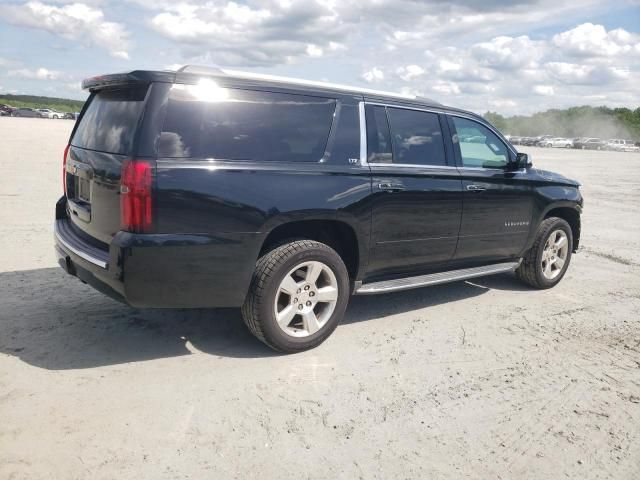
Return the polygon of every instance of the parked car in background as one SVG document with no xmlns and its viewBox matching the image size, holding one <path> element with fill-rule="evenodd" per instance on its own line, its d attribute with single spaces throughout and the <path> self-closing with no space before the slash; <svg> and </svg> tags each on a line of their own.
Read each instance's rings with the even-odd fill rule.
<svg viewBox="0 0 640 480">
<path fill-rule="evenodd" d="M 550 138 L 539 142 L 539 146 L 543 147 L 552 148 L 550 147 L 559 148 L 573 148 L 573 142 L 572 140 L 560 137 Z"/>
<path fill-rule="evenodd" d="M 66 114 L 65 112 L 63 118 L 65 119 L 69 119 L 73 120 L 77 119 L 77 115 L 75 113 L 67 112 Z"/>
<path fill-rule="evenodd" d="M 639 151 L 640 149 L 639 147 L 635 145 L 635 142 L 631 140 L 617 139 L 611 139 L 607 141 L 607 149 L 610 150 L 615 151 L 632 152 Z"/>
<path fill-rule="evenodd" d="M 590 138 L 585 138 L 578 142 L 574 142 L 574 148 L 581 149 L 600 150 L 604 150 L 607 146 L 607 142 L 601 139 L 592 137 Z"/>
<path fill-rule="evenodd" d="M 522 139 L 522 137 L 518 136 L 513 136 L 509 139 L 513 146 L 514 145 L 519 145 Z"/>
<path fill-rule="evenodd" d="M 534 145 L 537 146 L 541 146 L 542 143 L 553 138 L 553 136 L 551 135 L 540 135 L 542 136 L 535 137 L 535 141 Z"/>
<path fill-rule="evenodd" d="M 538 140 L 537 138 L 531 137 L 523 137 L 521 141 L 520 145 L 527 146 L 534 146 L 537 144 Z"/>
<path fill-rule="evenodd" d="M 0 116 L 11 116 L 12 112 L 15 110 L 14 108 L 8 105 L 4 104 L 0 104 Z"/>
<path fill-rule="evenodd" d="M 43 118 L 43 115 L 38 111 L 34 109 L 25 107 L 15 109 L 12 113 L 11 116 L 16 117 L 26 117 L 39 118 Z"/>
<path fill-rule="evenodd" d="M 38 112 L 40 112 L 43 118 L 58 119 L 63 118 L 64 114 L 64 113 L 49 109 L 38 109 Z"/>
<path fill-rule="evenodd" d="M 637 143 L 640 143 L 640 142 L 635 142 L 632 140 L 624 140 L 625 143 L 623 147 L 623 151 L 628 152 L 640 152 L 640 145 Z"/>
</svg>

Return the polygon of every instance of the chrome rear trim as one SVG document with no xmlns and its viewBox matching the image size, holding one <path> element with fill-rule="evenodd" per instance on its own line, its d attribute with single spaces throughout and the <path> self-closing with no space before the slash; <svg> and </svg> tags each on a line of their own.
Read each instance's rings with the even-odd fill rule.
<svg viewBox="0 0 640 480">
<path fill-rule="evenodd" d="M 66 220 L 56 220 L 54 227 L 54 235 L 57 241 L 72 253 L 92 264 L 104 269 L 106 269 L 108 265 L 108 252 L 99 252 L 98 249 L 83 242 L 79 239 L 70 235 L 68 226 L 60 222 L 66 222 Z"/>
</svg>

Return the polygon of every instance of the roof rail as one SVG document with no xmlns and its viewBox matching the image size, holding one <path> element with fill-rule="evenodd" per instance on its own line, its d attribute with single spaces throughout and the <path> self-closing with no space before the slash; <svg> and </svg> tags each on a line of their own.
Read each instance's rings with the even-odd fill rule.
<svg viewBox="0 0 640 480">
<path fill-rule="evenodd" d="M 440 105 L 439 103 L 429 99 L 399 93 L 356 87 L 347 85 L 316 81 L 280 76 L 265 74 L 232 70 L 224 70 L 218 67 L 187 65 L 177 70 L 179 72 L 204 75 L 226 75 L 238 78 L 261 80 L 276 82 L 288 83 L 305 86 L 313 86 L 333 90 L 341 90 L 373 95 L 387 96 L 411 100 L 418 99 L 424 101 L 428 101 L 435 105 Z"/>
</svg>

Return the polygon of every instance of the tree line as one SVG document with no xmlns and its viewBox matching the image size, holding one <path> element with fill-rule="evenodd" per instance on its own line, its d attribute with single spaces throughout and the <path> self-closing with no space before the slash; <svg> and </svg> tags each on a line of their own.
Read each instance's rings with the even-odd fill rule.
<svg viewBox="0 0 640 480">
<path fill-rule="evenodd" d="M 548 134 L 560 137 L 574 138 L 579 137 L 595 137 L 604 139 L 619 138 L 640 141 L 640 109 L 619 108 L 580 106 L 563 109 L 552 109 L 529 116 L 523 116 L 519 115 L 506 117 L 494 112 L 486 112 L 483 117 L 496 126 L 503 134 L 519 136 L 535 136 Z"/>
<path fill-rule="evenodd" d="M 45 108 L 63 112 L 79 112 L 84 104 L 84 101 L 73 100 L 61 98 L 29 95 L 16 95 L 7 94 L 3 95 L 0 95 L 0 103 L 9 105 L 18 108 L 31 108 L 38 109 Z"/>
</svg>

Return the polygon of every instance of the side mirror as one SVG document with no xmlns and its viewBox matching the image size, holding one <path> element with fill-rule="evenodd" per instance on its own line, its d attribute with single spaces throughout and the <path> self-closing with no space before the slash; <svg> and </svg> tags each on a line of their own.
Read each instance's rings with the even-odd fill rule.
<svg viewBox="0 0 640 480">
<path fill-rule="evenodd" d="M 530 155 L 526 153 L 517 153 L 516 159 L 515 160 L 512 164 L 514 169 L 529 168 L 533 165 L 532 160 Z"/>
</svg>

